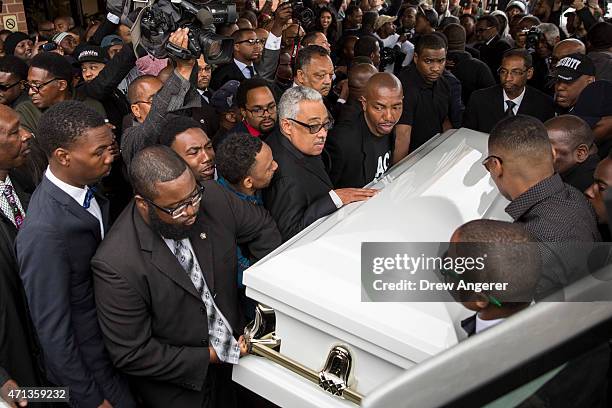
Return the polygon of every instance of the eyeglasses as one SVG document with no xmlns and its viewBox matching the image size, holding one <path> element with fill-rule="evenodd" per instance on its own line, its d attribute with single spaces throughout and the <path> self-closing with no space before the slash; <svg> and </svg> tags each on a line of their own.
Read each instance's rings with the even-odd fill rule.
<svg viewBox="0 0 612 408">
<path fill-rule="evenodd" d="M 245 107 L 245 111 L 246 110 L 256 116 L 258 116 L 263 117 L 265 113 L 272 115 L 276 112 L 277 108 L 276 104 L 273 104 L 266 107 L 256 107 L 253 109 L 249 109 Z"/>
<path fill-rule="evenodd" d="M 42 88 L 54 81 L 58 80 L 58 78 L 54 78 L 42 84 L 33 84 L 29 82 L 24 82 L 24 86 L 27 90 L 31 89 L 34 93 L 39 93 Z"/>
<path fill-rule="evenodd" d="M 198 186 L 196 191 L 184 202 L 175 207 L 170 209 L 161 207 L 156 204 L 152 201 L 144 197 L 143 199 L 161 211 L 169 215 L 171 218 L 176 219 L 180 218 L 186 215 L 186 209 L 190 206 L 195 208 L 201 201 L 203 195 L 204 187 Z"/>
<path fill-rule="evenodd" d="M 485 167 L 486 170 L 490 172 L 490 170 L 488 166 L 488 162 L 489 163 L 491 159 L 497 159 L 501 165 L 503 162 L 502 158 L 498 157 L 500 156 L 491 155 L 489 156 L 488 156 L 483 160 L 481 164 Z"/>
<path fill-rule="evenodd" d="M 528 71 L 526 70 L 515 69 L 509 70 L 500 67 L 498 70 L 498 74 L 501 76 L 506 76 L 509 74 L 513 76 L 514 77 L 522 76 Z"/>
<path fill-rule="evenodd" d="M 0 84 L 0 90 L 1 92 L 5 92 L 14 87 L 17 85 L 21 84 L 24 82 L 22 81 L 17 81 L 16 83 L 9 85 Z"/>
<path fill-rule="evenodd" d="M 492 28 L 494 27 L 492 26 L 490 27 L 484 28 L 480 27 L 482 28 L 478 28 L 474 31 L 477 33 L 482 33 L 487 31 Z"/>
<path fill-rule="evenodd" d="M 261 45 L 265 42 L 263 40 L 257 39 L 246 39 L 248 40 L 244 40 L 236 42 L 235 44 L 247 43 L 252 46 L 256 45 L 257 44 Z"/>
<path fill-rule="evenodd" d="M 289 118 L 287 119 L 309 129 L 309 133 L 312 134 L 317 134 L 322 129 L 326 129 L 324 130 L 329 131 L 333 126 L 333 121 L 329 121 L 322 124 L 312 124 L 312 125 L 305 123 L 299 121 L 294 119 Z"/>
</svg>

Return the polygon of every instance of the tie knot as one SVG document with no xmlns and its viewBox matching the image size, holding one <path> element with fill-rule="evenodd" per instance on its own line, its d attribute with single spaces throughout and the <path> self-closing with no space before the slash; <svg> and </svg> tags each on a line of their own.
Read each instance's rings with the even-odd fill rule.
<svg viewBox="0 0 612 408">
<path fill-rule="evenodd" d="M 93 198 L 95 192 L 95 188 L 91 187 L 88 187 L 87 189 L 85 198 L 83 203 L 83 207 L 86 209 L 88 209 L 90 207 L 92 198 Z"/>
<path fill-rule="evenodd" d="M 507 100 L 506 102 L 508 109 L 513 109 L 516 105 L 516 103 L 510 100 Z"/>
</svg>

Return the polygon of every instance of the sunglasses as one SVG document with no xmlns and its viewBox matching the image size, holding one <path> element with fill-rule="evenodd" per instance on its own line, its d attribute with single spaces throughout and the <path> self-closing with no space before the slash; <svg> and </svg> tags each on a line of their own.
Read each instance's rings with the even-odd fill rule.
<svg viewBox="0 0 612 408">
<path fill-rule="evenodd" d="M 312 124 L 312 125 L 305 123 L 299 121 L 294 119 L 289 118 L 287 119 L 302 126 L 306 128 L 308 128 L 310 134 L 317 134 L 322 129 L 326 129 L 324 130 L 329 131 L 333 126 L 333 121 L 329 121 L 322 124 Z"/>
<path fill-rule="evenodd" d="M 58 80 L 58 78 L 52 78 L 52 79 L 44 83 L 40 84 L 33 84 L 28 82 L 24 82 L 24 86 L 26 90 L 30 90 L 30 89 L 35 93 L 39 93 L 42 88 L 54 81 Z"/>
<path fill-rule="evenodd" d="M 252 46 L 257 44 L 261 44 L 260 45 L 264 43 L 264 41 L 259 39 L 246 39 L 248 40 L 244 40 L 236 42 L 235 44 L 247 43 Z"/>
</svg>

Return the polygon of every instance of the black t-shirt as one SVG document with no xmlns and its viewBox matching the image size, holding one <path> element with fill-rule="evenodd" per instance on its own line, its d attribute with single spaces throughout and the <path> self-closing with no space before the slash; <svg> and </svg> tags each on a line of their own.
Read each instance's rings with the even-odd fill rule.
<svg viewBox="0 0 612 408">
<path fill-rule="evenodd" d="M 450 88 L 448 84 L 442 77 L 434 83 L 430 85 L 426 84 L 424 80 L 419 73 L 414 64 L 412 64 L 401 72 L 399 78 L 402 84 L 404 95 L 402 116 L 398 124 L 412 126 L 409 151 L 413 151 L 437 134 L 442 132 L 444 120 L 449 116 L 450 96 Z"/>
<path fill-rule="evenodd" d="M 379 178 L 386 172 L 390 165 L 392 150 L 392 142 L 390 134 L 379 137 L 370 133 L 370 135 L 366 140 L 366 147 L 372 154 L 366 156 L 368 160 L 367 166 L 371 169 L 375 169 L 374 174 L 374 178 Z M 373 180 L 367 180 L 368 183 Z"/>
</svg>

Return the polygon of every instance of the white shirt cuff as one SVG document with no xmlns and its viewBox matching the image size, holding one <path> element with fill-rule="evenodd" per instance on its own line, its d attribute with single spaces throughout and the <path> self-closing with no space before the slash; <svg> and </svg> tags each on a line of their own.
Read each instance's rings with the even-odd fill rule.
<svg viewBox="0 0 612 408">
<path fill-rule="evenodd" d="M 279 50 L 281 46 L 281 38 L 276 36 L 271 32 L 270 32 L 265 44 L 265 49 L 275 50 Z"/>
<path fill-rule="evenodd" d="M 343 202 L 334 190 L 330 190 L 329 193 L 330 196 L 335 205 L 336 205 L 337 209 L 341 208 L 343 206 Z"/>
<path fill-rule="evenodd" d="M 344 104 L 346 103 L 346 100 L 341 98 L 338 98 L 337 101 L 337 103 Z"/>
<path fill-rule="evenodd" d="M 120 17 L 113 14 L 109 12 L 106 17 L 109 21 L 115 24 L 119 24 L 120 22 Z"/>
</svg>

